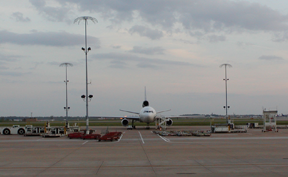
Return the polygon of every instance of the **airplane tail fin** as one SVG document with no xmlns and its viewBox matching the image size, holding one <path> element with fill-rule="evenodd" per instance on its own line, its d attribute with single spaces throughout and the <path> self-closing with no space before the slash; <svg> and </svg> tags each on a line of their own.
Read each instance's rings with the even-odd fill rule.
<svg viewBox="0 0 288 177">
<path fill-rule="evenodd" d="M 145 85 L 144 95 L 145 93 L 144 98 L 145 96 L 145 101 L 147 101 L 146 91 L 146 87 Z"/>
<path fill-rule="evenodd" d="M 143 102 L 142 107 L 144 107 L 149 106 L 149 102 L 147 100 L 146 91 L 146 87 L 145 85 L 144 94 L 145 100 Z"/>
</svg>

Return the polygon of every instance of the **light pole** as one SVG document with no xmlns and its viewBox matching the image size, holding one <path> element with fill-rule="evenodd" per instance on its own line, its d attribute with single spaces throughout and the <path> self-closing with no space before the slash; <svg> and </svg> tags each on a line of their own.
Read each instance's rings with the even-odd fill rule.
<svg viewBox="0 0 288 177">
<path fill-rule="evenodd" d="M 89 129 L 88 131 L 89 125 L 88 110 L 88 98 L 92 95 L 88 96 L 88 70 L 87 59 L 87 55 L 90 50 L 91 50 L 90 46 L 87 50 L 87 20 L 90 20 L 95 23 L 98 22 L 97 19 L 89 16 L 81 16 L 83 17 L 79 17 L 74 20 L 74 23 L 78 22 L 78 25 L 83 19 L 85 22 L 85 48 L 82 47 L 83 52 L 84 50 L 85 55 L 86 71 L 86 97 L 85 95 L 86 101 L 86 132 L 88 133 Z M 81 97 L 83 98 L 82 95 Z"/>
<path fill-rule="evenodd" d="M 227 81 L 230 79 L 227 79 L 227 66 L 230 67 L 232 67 L 232 65 L 226 63 L 219 66 L 221 67 L 225 66 L 225 79 L 222 80 L 225 80 L 225 84 L 226 98 L 226 106 L 223 107 L 226 109 L 226 120 L 229 125 L 231 123 L 229 119 L 228 121 L 228 113 L 227 115 L 228 111 L 228 107 L 229 108 L 231 107 L 227 105 Z"/>
<path fill-rule="evenodd" d="M 67 81 L 67 67 L 70 66 L 72 67 L 73 65 L 70 63 L 62 63 L 59 65 L 60 67 L 65 66 L 66 70 L 66 80 L 64 81 L 66 85 L 66 107 L 63 108 L 66 110 L 66 125 L 68 121 L 68 109 L 70 109 L 70 107 L 68 107 L 68 96 L 67 85 L 69 81 L 68 79 Z"/>
</svg>

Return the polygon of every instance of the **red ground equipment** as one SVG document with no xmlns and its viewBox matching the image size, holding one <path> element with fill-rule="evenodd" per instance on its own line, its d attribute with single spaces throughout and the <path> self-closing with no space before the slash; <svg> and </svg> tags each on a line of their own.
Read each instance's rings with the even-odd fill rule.
<svg viewBox="0 0 288 177">
<path fill-rule="evenodd" d="M 85 139 L 98 139 L 102 136 L 100 134 L 96 134 L 90 133 L 92 134 L 86 134 L 82 136 L 83 141 Z"/>
<path fill-rule="evenodd" d="M 68 138 L 72 139 L 73 138 L 82 138 L 82 137 L 84 134 L 84 132 L 76 132 L 68 134 Z"/>
<path fill-rule="evenodd" d="M 89 130 L 89 134 L 86 134 L 84 130 L 84 132 L 76 132 L 68 134 L 68 138 L 72 139 L 73 138 L 89 139 L 98 139 L 102 136 L 99 134 L 93 133 L 96 131 L 92 130 Z"/>
<path fill-rule="evenodd" d="M 101 140 L 106 141 L 110 140 L 108 141 L 118 140 L 120 137 L 122 133 L 123 132 L 110 132 L 104 135 L 100 138 L 99 139 L 98 141 L 103 141 Z"/>
</svg>

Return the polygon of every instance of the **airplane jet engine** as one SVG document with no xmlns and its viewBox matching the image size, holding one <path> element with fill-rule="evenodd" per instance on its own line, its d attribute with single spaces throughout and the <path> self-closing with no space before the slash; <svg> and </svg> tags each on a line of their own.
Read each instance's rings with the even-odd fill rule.
<svg viewBox="0 0 288 177">
<path fill-rule="evenodd" d="M 122 125 L 124 126 L 128 126 L 129 122 L 127 119 L 123 119 L 121 122 Z"/>
<path fill-rule="evenodd" d="M 142 107 L 144 107 L 149 106 L 149 102 L 145 100 L 142 105 Z"/>
<path fill-rule="evenodd" d="M 173 123 L 172 119 L 168 118 L 167 122 L 166 120 L 166 125 L 169 126 L 171 126 Z"/>
</svg>

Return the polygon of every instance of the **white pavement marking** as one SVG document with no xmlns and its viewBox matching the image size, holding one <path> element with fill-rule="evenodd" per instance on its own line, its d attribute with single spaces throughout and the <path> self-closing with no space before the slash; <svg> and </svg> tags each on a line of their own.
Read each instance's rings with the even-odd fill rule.
<svg viewBox="0 0 288 177">
<path fill-rule="evenodd" d="M 82 143 L 83 146 L 85 144 L 89 141 L 84 141 L 86 142 Z"/>
<path fill-rule="evenodd" d="M 125 133 L 124 131 L 120 137 L 117 142 L 121 142 L 120 141 L 122 138 L 124 133 Z"/>
<path fill-rule="evenodd" d="M 167 138 L 165 138 L 161 136 L 158 134 L 159 137 L 166 142 L 170 142 L 171 141 Z"/>
<path fill-rule="evenodd" d="M 140 132 L 138 131 L 143 144 L 145 144 L 145 143 Z"/>
</svg>

